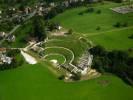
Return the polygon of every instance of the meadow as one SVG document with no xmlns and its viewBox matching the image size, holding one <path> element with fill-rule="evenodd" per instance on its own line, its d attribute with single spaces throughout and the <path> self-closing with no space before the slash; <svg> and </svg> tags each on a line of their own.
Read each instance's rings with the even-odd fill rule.
<svg viewBox="0 0 133 100">
<path fill-rule="evenodd" d="M 67 83 L 58 79 L 58 75 L 57 75 L 48 69 L 50 65 L 46 62 L 42 62 L 36 65 L 31 65 L 25 64 L 22 66 L 16 69 L 0 72 L 0 100 L 28 100 L 77 100 L 90 100 L 88 99 L 97 100 L 107 100 L 105 99 L 112 100 L 116 100 L 114 99 L 121 100 L 132 100 L 133 98 L 132 94 L 133 92 L 133 88 L 124 83 L 122 80 L 112 75 L 104 75 L 96 79 L 78 82 Z"/>
<path fill-rule="evenodd" d="M 132 17 L 133 19 L 133 13 L 124 14 L 120 14 L 112 11 L 110 8 L 116 7 L 124 4 L 120 4 L 109 2 L 105 2 L 105 4 L 100 4 L 92 5 L 88 7 L 82 7 L 70 9 L 65 11 L 64 13 L 60 14 L 51 20 L 55 22 L 59 22 L 64 28 L 69 29 L 74 29 L 72 30 L 76 33 L 74 34 L 78 34 L 82 35 L 96 44 L 97 44 L 101 45 L 110 50 L 110 49 L 112 50 L 113 49 L 126 50 L 133 47 L 133 40 L 128 38 L 129 35 L 133 34 L 132 32 L 133 28 L 133 22 Z M 92 12 L 83 13 L 82 15 L 79 15 L 79 13 L 84 12 L 89 8 L 93 8 L 95 10 Z M 121 25 L 122 24 L 126 23 L 128 25 L 125 27 L 122 26 L 118 27 L 114 27 L 114 26 L 118 21 Z M 102 12 L 98 14 L 97 11 L 99 10 Z"/>
</svg>

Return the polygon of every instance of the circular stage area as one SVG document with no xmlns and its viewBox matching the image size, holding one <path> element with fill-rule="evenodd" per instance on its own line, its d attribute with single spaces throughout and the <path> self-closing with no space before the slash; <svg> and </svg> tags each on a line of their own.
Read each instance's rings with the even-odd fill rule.
<svg viewBox="0 0 133 100">
<path fill-rule="evenodd" d="M 63 64 L 67 61 L 66 60 L 65 56 L 64 56 L 60 54 L 54 53 L 52 54 L 53 53 L 49 54 L 44 57 L 44 59 L 56 64 L 58 63 L 59 64 Z"/>
</svg>

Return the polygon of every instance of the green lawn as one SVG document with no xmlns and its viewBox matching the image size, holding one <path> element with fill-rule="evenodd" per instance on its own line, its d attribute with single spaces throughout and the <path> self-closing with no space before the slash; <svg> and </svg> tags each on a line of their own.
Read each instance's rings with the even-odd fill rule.
<svg viewBox="0 0 133 100">
<path fill-rule="evenodd" d="M 133 28 L 130 29 L 127 29 L 118 31 L 110 32 L 106 32 L 102 34 L 94 35 L 91 36 L 91 35 L 87 37 L 95 43 L 95 44 L 99 44 L 108 49 L 111 50 L 113 49 L 126 50 L 130 48 L 133 48 L 133 39 L 127 38 L 133 34 L 132 30 L 133 32 Z"/>
<path fill-rule="evenodd" d="M 56 77 L 55 74 L 51 73 L 47 67 L 50 66 L 46 63 L 39 63 L 41 64 L 33 65 L 23 65 L 23 66 L 13 70 L 11 70 L 0 72 L 0 100 L 90 100 L 88 99 L 95 100 L 133 100 L 133 88 L 132 88 L 124 83 L 123 81 L 116 77 L 111 75 L 106 75 L 102 76 L 99 78 L 91 80 L 81 82 L 71 83 L 66 83 L 62 81 L 57 79 L 57 75 Z M 105 86 L 99 83 L 99 82 L 103 80 L 107 80 L 109 82 L 106 87 L 106 84 Z"/>
</svg>

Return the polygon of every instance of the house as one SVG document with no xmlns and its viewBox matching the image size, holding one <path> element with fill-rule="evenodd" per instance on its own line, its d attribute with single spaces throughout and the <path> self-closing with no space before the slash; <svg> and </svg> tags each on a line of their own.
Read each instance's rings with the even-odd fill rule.
<svg viewBox="0 0 133 100">
<path fill-rule="evenodd" d="M 4 32 L 0 32 L 0 38 L 2 38 L 6 36 L 6 33 Z"/>
<path fill-rule="evenodd" d="M 69 7 L 69 2 L 67 1 L 63 1 L 62 4 L 62 6 Z"/>
<path fill-rule="evenodd" d="M 60 24 L 55 24 L 55 29 L 60 30 L 62 29 L 62 26 L 58 25 Z"/>
<path fill-rule="evenodd" d="M 10 64 L 11 64 L 12 60 L 12 58 L 11 57 L 7 57 L 5 53 L 6 53 L 7 49 L 5 48 L 0 48 L 0 64 L 5 64 L 3 63 Z"/>
<path fill-rule="evenodd" d="M 41 5 L 39 8 L 38 6 L 38 9 L 37 14 L 41 16 L 43 15 L 44 9 Z"/>
<path fill-rule="evenodd" d="M 51 2 L 50 5 L 51 7 L 55 7 L 57 5 L 53 2 Z"/>
<path fill-rule="evenodd" d="M 10 8 L 7 10 L 15 12 L 16 10 L 16 8 Z"/>
<path fill-rule="evenodd" d="M 11 35 L 13 34 L 9 35 L 8 36 L 6 40 L 10 42 L 14 42 L 15 40 L 15 35 Z"/>
<path fill-rule="evenodd" d="M 2 54 L 0 58 L 0 62 L 8 64 L 11 64 L 12 60 L 12 58 L 10 57 L 8 57 L 4 54 Z"/>
<path fill-rule="evenodd" d="M 61 30 L 63 28 L 60 26 L 55 27 L 59 30 Z"/>
<path fill-rule="evenodd" d="M 26 7 L 25 9 L 25 13 L 28 14 L 32 12 L 32 9 L 30 7 Z"/>
</svg>

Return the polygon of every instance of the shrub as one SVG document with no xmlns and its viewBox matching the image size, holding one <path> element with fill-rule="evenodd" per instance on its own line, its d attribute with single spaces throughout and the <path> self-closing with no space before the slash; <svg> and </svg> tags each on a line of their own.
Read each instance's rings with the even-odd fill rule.
<svg viewBox="0 0 133 100">
<path fill-rule="evenodd" d="M 133 39 L 133 34 L 128 37 L 128 38 Z"/>
<path fill-rule="evenodd" d="M 128 25 L 128 23 L 126 22 L 125 23 L 124 22 L 122 26 L 124 27 L 127 27 Z"/>
<path fill-rule="evenodd" d="M 86 12 L 89 13 L 87 12 L 91 13 L 94 12 L 94 8 L 88 8 Z"/>
<path fill-rule="evenodd" d="M 119 28 L 121 25 L 121 23 L 119 22 L 115 22 L 117 23 L 113 26 Z"/>
<path fill-rule="evenodd" d="M 65 76 L 63 75 L 62 75 L 57 78 L 60 80 L 64 80 Z"/>
<path fill-rule="evenodd" d="M 101 14 L 101 10 L 97 10 L 96 12 L 97 14 Z"/>
<path fill-rule="evenodd" d="M 96 29 L 96 30 L 100 30 L 101 28 L 99 25 Z"/>
<path fill-rule="evenodd" d="M 71 29 L 70 28 L 66 34 L 70 35 L 71 34 L 73 33 L 73 30 Z"/>
<path fill-rule="evenodd" d="M 79 15 L 83 15 L 85 13 L 81 12 L 79 13 L 77 14 Z"/>
</svg>

